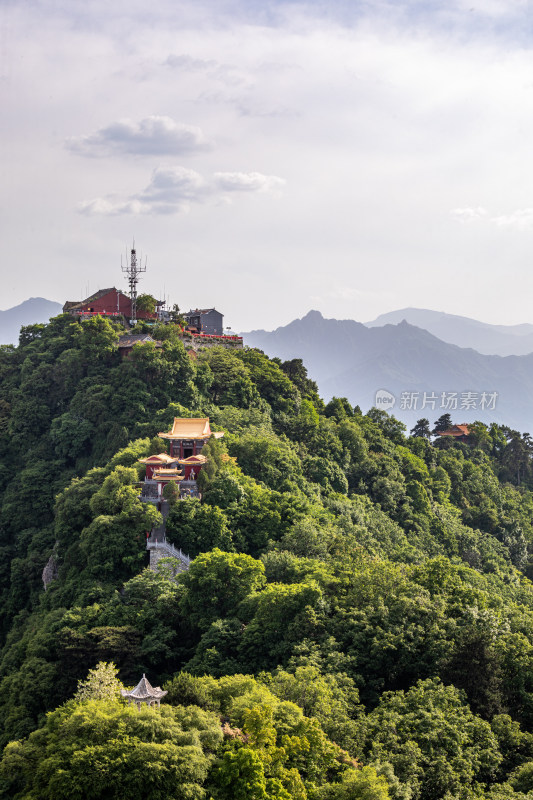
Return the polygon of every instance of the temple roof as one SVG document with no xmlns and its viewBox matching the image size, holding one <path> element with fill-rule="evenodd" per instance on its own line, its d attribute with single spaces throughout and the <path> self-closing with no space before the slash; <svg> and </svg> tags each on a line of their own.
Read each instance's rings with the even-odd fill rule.
<svg viewBox="0 0 533 800">
<path fill-rule="evenodd" d="M 130 691 L 123 689 L 121 692 L 122 696 L 139 701 L 155 699 L 159 699 L 165 696 L 168 692 L 163 690 L 159 687 L 152 687 L 144 673 L 143 676 L 135 688 Z"/>
<path fill-rule="evenodd" d="M 183 439 L 184 440 L 207 439 L 212 435 L 209 418 L 174 418 L 173 426 L 170 432 L 166 433 L 159 433 L 158 436 L 168 439 L 177 440 Z"/>
<path fill-rule="evenodd" d="M 466 424 L 459 425 L 452 425 L 452 427 L 444 431 L 438 433 L 439 436 L 449 436 L 453 437 L 468 436 L 469 434 L 469 426 Z"/>
<path fill-rule="evenodd" d="M 113 292 L 117 293 L 129 301 L 130 299 L 115 287 L 111 287 L 97 291 L 85 299 L 78 301 L 67 301 L 63 308 L 64 311 L 76 309 L 93 302 Z"/>
<path fill-rule="evenodd" d="M 139 463 L 155 466 L 165 464 L 176 463 L 178 458 L 172 457 L 165 453 L 161 453 L 152 455 L 144 459 L 139 459 Z"/>
<path fill-rule="evenodd" d="M 184 479 L 183 472 L 178 469 L 173 469 L 171 468 L 167 469 L 161 468 L 154 471 L 152 475 L 152 479 L 158 481 L 180 481 Z"/>
<path fill-rule="evenodd" d="M 202 465 L 207 462 L 207 458 L 200 454 L 188 457 L 184 459 L 179 459 L 177 464 L 184 465 Z"/>
</svg>

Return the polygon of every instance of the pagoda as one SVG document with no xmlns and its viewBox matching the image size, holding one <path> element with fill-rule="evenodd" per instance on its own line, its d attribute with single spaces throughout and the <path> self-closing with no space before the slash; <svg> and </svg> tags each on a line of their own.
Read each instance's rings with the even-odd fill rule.
<svg viewBox="0 0 533 800">
<path fill-rule="evenodd" d="M 166 522 L 170 508 L 164 492 L 164 487 L 172 482 L 177 487 L 180 500 L 197 497 L 201 498 L 198 488 L 197 479 L 200 472 L 207 462 L 206 456 L 201 454 L 202 448 L 211 437 L 221 438 L 224 434 L 211 431 L 209 418 L 174 418 L 172 429 L 168 432 L 159 434 L 160 438 L 170 440 L 170 454 L 164 453 L 155 454 L 139 460 L 145 466 L 146 471 L 140 497 L 140 501 L 154 503 L 162 516 L 162 522 L 147 533 L 147 548 L 150 552 L 150 567 L 156 570 L 159 557 L 173 556 L 181 562 L 181 568 L 188 569 L 191 559 L 166 540 Z"/>
<path fill-rule="evenodd" d="M 141 499 L 147 501 L 161 503 L 163 500 L 163 487 L 169 483 L 174 483 L 179 486 L 180 482 L 184 480 L 184 473 L 178 468 L 178 459 L 170 457 L 165 453 L 158 453 L 160 454 L 150 456 L 144 459 L 139 459 L 139 462 L 145 465 L 146 469 L 145 479 L 142 491 Z M 160 505 L 157 510 L 161 510 Z"/>
<path fill-rule="evenodd" d="M 127 698 L 130 704 L 136 705 L 139 711 L 144 702 L 148 707 L 160 706 L 160 701 L 168 692 L 158 687 L 152 687 L 144 673 L 142 678 L 134 689 L 130 690 L 122 689 L 121 693 L 124 698 Z"/>
<path fill-rule="evenodd" d="M 147 468 L 140 500 L 158 503 L 158 510 L 162 510 L 161 505 L 164 501 L 163 489 L 166 484 L 173 483 L 178 486 L 180 498 L 199 496 L 197 481 L 198 475 L 207 462 L 207 458 L 200 452 L 210 437 L 221 438 L 224 433 L 211 431 L 209 418 L 174 418 L 171 430 L 167 432 L 160 432 L 158 437 L 168 440 L 170 453 L 160 453 L 139 460 Z"/>
<path fill-rule="evenodd" d="M 183 460 L 194 456 L 199 455 L 204 445 L 211 437 L 220 438 L 223 436 L 223 432 L 212 432 L 210 426 L 210 422 L 209 418 L 174 418 L 173 426 L 170 432 L 160 432 L 157 436 L 170 441 L 170 455 L 175 456 Z"/>
</svg>

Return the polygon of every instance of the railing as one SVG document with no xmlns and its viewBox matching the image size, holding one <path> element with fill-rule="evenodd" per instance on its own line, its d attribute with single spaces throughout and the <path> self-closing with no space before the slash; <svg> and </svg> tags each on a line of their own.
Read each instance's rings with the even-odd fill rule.
<svg viewBox="0 0 533 800">
<path fill-rule="evenodd" d="M 148 538 L 147 543 L 147 549 L 163 550 L 169 554 L 169 556 L 177 558 L 188 567 L 190 564 L 192 559 L 180 549 L 176 548 L 173 544 L 169 542 L 165 539 L 161 542 L 157 541 L 150 541 Z"/>
<path fill-rule="evenodd" d="M 140 499 L 158 499 L 158 488 L 156 482 L 152 483 L 143 483 L 141 492 Z"/>
<path fill-rule="evenodd" d="M 240 342 L 242 341 L 242 337 L 236 335 L 216 334 L 210 334 L 202 332 L 195 331 L 185 328 L 183 332 L 188 333 L 194 338 L 201 338 L 220 339 L 224 341 L 231 341 Z"/>
<path fill-rule="evenodd" d="M 66 313 L 70 313 L 84 317 L 101 316 L 110 317 L 122 317 L 127 315 L 128 319 L 131 315 L 131 310 L 117 311 L 106 311 L 108 310 L 93 311 L 74 309 L 67 309 Z M 137 319 L 142 319 L 143 322 L 153 322 L 157 321 L 156 315 L 152 314 L 147 317 L 142 317 L 138 315 L 150 312 L 138 312 Z"/>
<path fill-rule="evenodd" d="M 123 316 L 125 312 L 117 311 L 105 311 L 107 310 L 95 311 L 73 310 L 73 312 L 81 316 L 85 316 L 89 317 L 94 316 Z"/>
<path fill-rule="evenodd" d="M 226 341 L 230 340 L 231 341 L 242 341 L 242 337 L 238 336 L 231 335 L 217 334 L 209 334 L 201 332 L 192 335 L 204 338 L 210 338 L 221 339 Z"/>
</svg>

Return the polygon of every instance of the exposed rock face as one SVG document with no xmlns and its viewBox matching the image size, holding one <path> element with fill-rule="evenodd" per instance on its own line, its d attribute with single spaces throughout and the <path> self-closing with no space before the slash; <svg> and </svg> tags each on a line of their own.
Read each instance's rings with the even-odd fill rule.
<svg viewBox="0 0 533 800">
<path fill-rule="evenodd" d="M 54 550 L 50 556 L 43 570 L 42 575 L 42 579 L 44 586 L 45 591 L 50 583 L 58 577 L 58 563 L 57 554 Z"/>
</svg>

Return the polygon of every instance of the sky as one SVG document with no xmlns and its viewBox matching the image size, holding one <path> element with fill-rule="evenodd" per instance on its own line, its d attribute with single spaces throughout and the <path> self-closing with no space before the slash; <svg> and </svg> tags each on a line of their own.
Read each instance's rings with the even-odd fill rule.
<svg viewBox="0 0 533 800">
<path fill-rule="evenodd" d="M 138 287 L 184 309 L 216 306 L 234 330 L 272 329 L 317 308 L 324 316 L 369 321 L 382 313 L 408 306 L 435 309 L 500 324 L 533 322 L 533 23 L 532 0 L 404 0 L 287 2 L 283 0 L 115 0 L 4 0 L 0 5 L 0 96 L 2 101 L 0 207 L 2 246 L 0 309 L 7 309 L 34 295 L 58 301 L 78 300 L 103 287 L 127 287 L 121 269 L 133 240 L 148 268 Z"/>
</svg>

